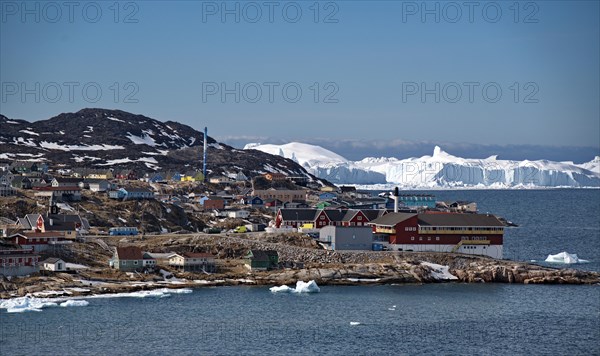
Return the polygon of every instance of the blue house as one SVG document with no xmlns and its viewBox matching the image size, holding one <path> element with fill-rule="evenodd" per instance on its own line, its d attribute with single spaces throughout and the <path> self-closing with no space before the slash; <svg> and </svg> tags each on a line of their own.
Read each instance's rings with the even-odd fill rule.
<svg viewBox="0 0 600 356">
<path fill-rule="evenodd" d="M 245 204 L 252 206 L 262 206 L 264 205 L 264 201 L 260 197 L 254 196 L 256 197 L 250 197 L 244 198 L 245 200 Z"/>
<path fill-rule="evenodd" d="M 209 200 L 209 197 L 207 196 L 202 196 L 196 201 L 200 204 L 198 205 L 204 205 L 205 201 Z"/>
<path fill-rule="evenodd" d="M 156 183 L 166 181 L 161 173 L 156 173 L 152 175 L 151 175 L 149 179 L 149 182 Z"/>
<path fill-rule="evenodd" d="M 319 195 L 319 200 L 322 201 L 326 201 L 335 200 L 337 197 L 337 195 L 331 192 L 324 192 L 320 194 Z"/>
<path fill-rule="evenodd" d="M 171 181 L 181 181 L 181 180 L 183 176 L 181 173 L 177 172 L 175 172 L 171 177 Z"/>
<path fill-rule="evenodd" d="M 123 199 L 125 196 L 125 192 L 121 189 L 117 190 L 112 190 L 108 192 L 108 197 L 111 199 Z"/>
</svg>

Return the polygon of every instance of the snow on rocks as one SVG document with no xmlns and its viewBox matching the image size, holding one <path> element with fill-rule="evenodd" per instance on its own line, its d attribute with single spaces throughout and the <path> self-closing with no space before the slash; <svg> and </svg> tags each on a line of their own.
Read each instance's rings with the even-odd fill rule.
<svg viewBox="0 0 600 356">
<path fill-rule="evenodd" d="M 434 279 L 443 281 L 446 280 L 458 280 L 458 277 L 457 277 L 453 275 L 449 272 L 449 266 L 446 266 L 428 262 L 421 262 L 421 265 L 428 267 L 431 271 L 431 275 Z"/>
</svg>

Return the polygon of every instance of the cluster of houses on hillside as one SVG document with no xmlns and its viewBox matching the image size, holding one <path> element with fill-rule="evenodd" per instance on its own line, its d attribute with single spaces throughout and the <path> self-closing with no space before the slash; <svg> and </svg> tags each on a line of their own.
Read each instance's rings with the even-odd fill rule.
<svg viewBox="0 0 600 356">
<path fill-rule="evenodd" d="M 0 218 L 0 248 L 1 274 L 15 275 L 26 274 L 46 264 L 48 269 L 61 270 L 66 267 L 61 259 L 40 261 L 41 256 L 72 243 L 90 230 L 89 222 L 77 213 L 62 213 L 57 205 L 82 200 L 82 194 L 101 194 L 116 201 L 139 200 L 153 200 L 180 206 L 188 213 L 205 215 L 214 221 L 230 218 L 245 221 L 247 228 L 233 232 L 258 231 L 298 231 L 312 235 L 326 248 L 334 250 L 381 250 L 457 252 L 502 257 L 503 224 L 494 216 L 477 213 L 477 204 L 469 201 L 439 201 L 431 194 L 394 193 L 393 200 L 386 192 L 379 195 L 347 186 L 338 187 L 326 186 L 310 187 L 303 177 L 291 177 L 281 173 L 269 172 L 262 175 L 262 183 L 255 187 L 255 181 L 240 172 L 206 178 L 199 172 L 156 172 L 145 174 L 130 170 L 57 169 L 50 174 L 48 166 L 42 162 L 15 162 L 0 167 L 0 196 L 12 196 L 23 190 L 32 190 L 33 196 L 50 202 L 48 212 L 44 214 L 28 214 L 15 220 Z M 182 271 L 212 273 L 217 269 L 215 256 L 190 252 L 163 254 L 142 251 L 134 246 L 116 250 L 110 262 L 111 267 L 124 271 L 155 270 L 159 265 Z M 288 266 L 289 262 L 281 263 L 275 251 L 250 250 L 245 258 L 250 269 L 269 269 Z M 255 217 L 273 216 L 270 225 Z M 195 189 L 175 189 L 189 186 L 203 189 L 202 193 Z"/>
</svg>

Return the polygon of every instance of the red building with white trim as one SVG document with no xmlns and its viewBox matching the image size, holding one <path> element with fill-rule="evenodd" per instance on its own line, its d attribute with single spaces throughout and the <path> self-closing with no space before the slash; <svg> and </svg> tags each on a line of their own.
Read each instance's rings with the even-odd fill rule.
<svg viewBox="0 0 600 356">
<path fill-rule="evenodd" d="M 68 244 L 72 244 L 72 240 L 68 240 L 63 233 L 59 232 L 22 232 L 10 236 L 14 243 L 26 249 L 30 249 L 37 252 L 46 250 L 53 246 Z"/>
<path fill-rule="evenodd" d="M 413 214 L 409 213 L 390 213 L 369 223 L 372 227 L 375 234 L 387 235 L 390 249 L 396 251 L 421 251 L 444 252 L 454 252 L 489 256 L 495 258 L 502 258 L 504 225 L 495 216 L 486 214 L 436 213 Z"/>
<path fill-rule="evenodd" d="M 29 274 L 39 272 L 39 260 L 40 256 L 36 254 L 33 250 L 19 249 L 14 249 L 10 250 L 0 250 L 0 274 L 6 276 L 20 276 Z"/>
</svg>

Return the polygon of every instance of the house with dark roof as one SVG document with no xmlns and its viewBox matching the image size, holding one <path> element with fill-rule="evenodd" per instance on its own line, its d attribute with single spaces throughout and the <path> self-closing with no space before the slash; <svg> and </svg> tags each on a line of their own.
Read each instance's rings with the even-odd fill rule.
<svg viewBox="0 0 600 356">
<path fill-rule="evenodd" d="M 142 271 L 156 268 L 156 259 L 152 257 L 149 253 L 142 251 L 138 246 L 128 246 L 126 247 L 118 247 L 116 248 L 113 256 L 109 262 L 110 267 L 111 267 L 124 272 Z"/>
<path fill-rule="evenodd" d="M 14 177 L 11 182 L 12 187 L 19 189 L 30 189 L 32 188 L 32 184 L 31 180 L 27 177 L 18 175 L 20 176 L 14 176 Z"/>
<path fill-rule="evenodd" d="M 50 257 L 40 262 L 40 270 L 46 271 L 57 272 L 62 272 L 66 271 L 66 263 L 62 259 L 54 257 Z"/>
<path fill-rule="evenodd" d="M 278 210 L 275 220 L 275 225 L 278 229 L 283 226 L 290 226 L 296 228 L 308 224 L 312 224 L 314 228 L 321 228 L 325 226 L 367 226 L 368 222 L 386 214 L 388 210 L 358 209 L 291 209 L 283 208 Z"/>
<path fill-rule="evenodd" d="M 18 224 L 21 230 L 27 230 L 37 232 L 50 232 L 50 231 L 63 233 L 64 237 L 68 239 L 76 239 L 78 234 L 85 234 L 90 230 L 90 226 L 88 220 L 76 214 L 58 214 L 58 210 L 56 207 L 53 212 L 46 214 L 28 214 L 23 217 L 18 219 Z"/>
<path fill-rule="evenodd" d="M 370 222 L 374 233 L 387 236 L 388 246 L 391 250 L 400 251 L 418 251 L 453 252 L 488 256 L 495 258 L 502 258 L 504 224 L 493 215 L 485 214 L 450 213 L 429 212 L 417 214 L 411 213 L 389 213 Z"/>
<path fill-rule="evenodd" d="M 22 174 L 23 173 L 27 173 L 34 172 L 38 171 L 38 163 L 36 162 L 20 161 L 14 161 L 10 166 L 10 170 L 16 173 Z"/>
<path fill-rule="evenodd" d="M 79 187 L 80 183 L 81 183 L 85 180 L 83 178 L 67 177 L 55 177 L 51 182 L 51 186 L 54 187 Z"/>
<path fill-rule="evenodd" d="M 38 196 L 51 198 L 57 201 L 81 201 L 81 189 L 77 186 L 71 186 L 51 187 L 41 186 L 39 187 L 34 187 L 35 192 L 34 196 Z"/>
<path fill-rule="evenodd" d="M 266 270 L 278 268 L 279 260 L 278 252 L 273 250 L 257 250 L 253 249 L 248 251 L 247 255 L 245 257 L 245 265 L 252 270 Z"/>
</svg>

